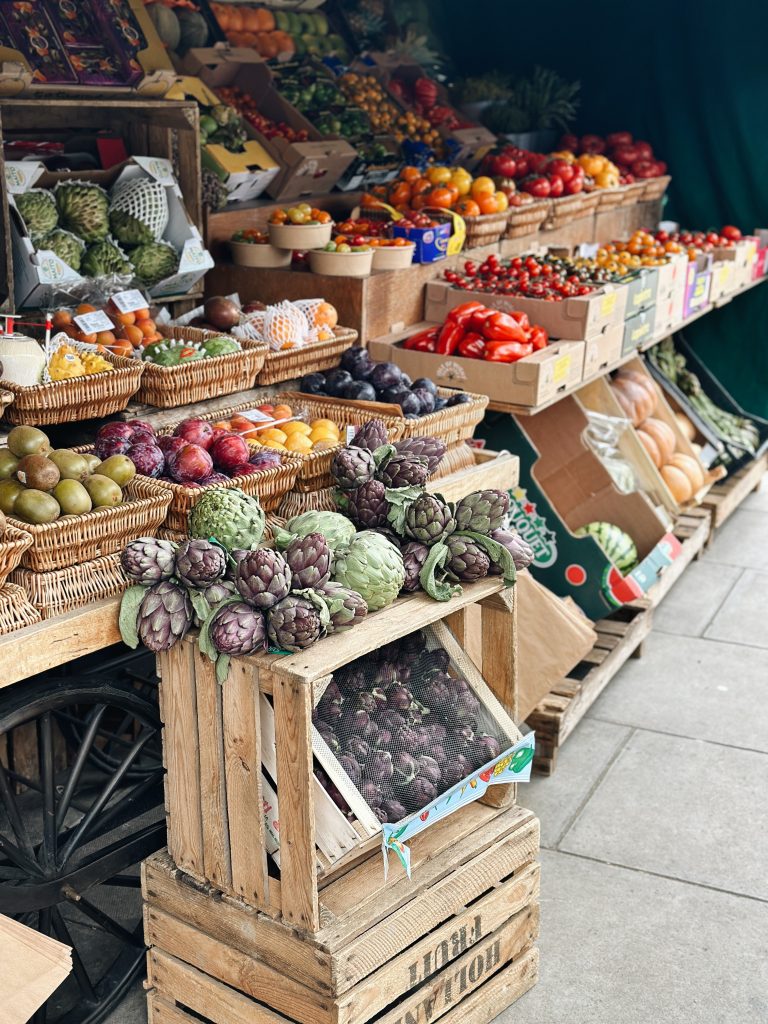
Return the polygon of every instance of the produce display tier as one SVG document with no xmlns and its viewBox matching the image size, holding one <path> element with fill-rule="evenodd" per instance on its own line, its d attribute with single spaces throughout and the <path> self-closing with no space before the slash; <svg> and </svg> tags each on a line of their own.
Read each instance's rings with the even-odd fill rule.
<svg viewBox="0 0 768 1024">
<path fill-rule="evenodd" d="M 712 541 L 717 531 L 749 495 L 759 488 L 764 475 L 768 470 L 768 452 L 764 452 L 761 456 L 749 463 L 736 473 L 711 488 L 702 505 L 712 513 L 711 529 L 708 540 L 708 546 Z"/>
</svg>

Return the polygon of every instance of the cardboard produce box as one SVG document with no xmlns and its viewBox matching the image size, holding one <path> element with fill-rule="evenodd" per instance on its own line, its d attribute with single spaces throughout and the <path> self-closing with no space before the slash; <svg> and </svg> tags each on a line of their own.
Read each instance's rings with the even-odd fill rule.
<svg viewBox="0 0 768 1024">
<path fill-rule="evenodd" d="M 184 71 L 198 77 L 215 92 L 222 87 L 238 87 L 255 99 L 260 113 L 276 122 L 282 122 L 299 131 L 306 131 L 309 142 L 290 142 L 280 138 L 268 139 L 246 122 L 249 135 L 258 141 L 275 160 L 282 170 L 268 183 L 266 190 L 270 197 L 279 200 L 296 199 L 330 192 L 357 156 L 356 150 L 342 138 L 321 135 L 307 119 L 279 95 L 274 85 L 272 74 L 263 59 L 251 49 L 217 47 L 189 50 L 184 59 Z"/>
<path fill-rule="evenodd" d="M 689 261 L 686 276 L 686 286 L 683 313 L 684 319 L 702 310 L 709 304 L 712 279 L 712 254 L 699 254 L 694 261 Z"/>
<path fill-rule="evenodd" d="M 623 345 L 625 329 L 625 323 L 617 323 L 607 327 L 604 331 L 585 340 L 585 357 L 582 378 L 586 381 L 605 372 L 618 362 L 623 353 Z"/>
<path fill-rule="evenodd" d="M 108 190 L 117 183 L 146 177 L 164 185 L 169 209 L 169 221 L 161 239 L 174 245 L 181 257 L 177 272 L 147 289 L 148 294 L 154 298 L 189 292 L 213 265 L 213 259 L 204 247 L 200 233 L 189 217 L 184 206 L 182 193 L 173 175 L 173 168 L 169 161 L 155 157 L 134 157 L 105 171 L 77 172 L 49 172 L 37 161 L 5 163 L 6 184 L 9 194 L 14 271 L 15 302 L 17 307 L 48 305 L 55 301 L 55 293 L 86 280 L 48 251 L 36 249 L 16 208 L 14 196 L 33 188 L 53 188 L 58 182 L 76 180 L 95 182 Z"/>
<path fill-rule="evenodd" d="M 660 571 L 680 554 L 680 542 L 666 530 L 647 498 L 640 493 L 620 494 L 610 475 L 582 438 L 588 419 L 574 396 L 567 396 L 531 418 L 489 413 L 476 432 L 493 448 L 509 448 L 520 457 L 520 485 L 511 491 L 511 522 L 535 551 L 531 574 L 557 596 L 572 598 L 590 619 L 599 620 L 617 607 L 641 597 L 659 577 Z M 637 546 L 640 562 L 629 574 L 623 575 L 592 536 L 576 537 L 573 530 L 595 521 L 611 522 L 627 532 Z"/>
<path fill-rule="evenodd" d="M 643 347 L 655 337 L 656 323 L 656 310 L 654 306 L 634 315 L 625 321 L 623 335 L 622 356 Z"/>
<path fill-rule="evenodd" d="M 735 292 L 749 284 L 752 279 L 753 266 L 757 251 L 756 239 L 743 238 L 731 247 L 716 249 L 714 255 L 712 292 L 710 298 L 714 301 L 730 293 Z"/>
<path fill-rule="evenodd" d="M 425 321 L 400 332 L 373 339 L 367 345 L 373 360 L 393 361 L 413 378 L 429 377 L 442 386 L 457 388 L 485 395 L 495 404 L 535 407 L 549 401 L 559 393 L 569 390 L 581 381 L 585 355 L 585 342 L 556 342 L 514 363 L 504 363 L 404 349 L 401 343 L 407 338 L 433 325 Z"/>
<path fill-rule="evenodd" d="M 552 339 L 581 341 L 625 320 L 627 285 L 607 286 L 589 295 L 568 298 L 560 302 L 550 302 L 529 297 L 483 293 L 476 294 L 452 287 L 448 282 L 431 282 L 426 289 L 425 319 L 441 322 L 452 308 L 475 298 L 492 308 L 509 312 L 517 310 L 527 313 L 531 322 L 539 325 L 546 329 Z"/>
<path fill-rule="evenodd" d="M 632 273 L 632 277 L 627 283 L 627 303 L 625 313 L 625 319 L 629 318 L 652 307 L 655 303 L 659 284 L 658 269 L 650 267 L 644 267 Z"/>
<path fill-rule="evenodd" d="M 682 321 L 685 298 L 688 262 L 686 253 L 671 254 L 670 262 L 656 269 L 659 279 L 656 304 L 656 318 L 654 330 L 656 338 L 663 337 Z"/>
</svg>

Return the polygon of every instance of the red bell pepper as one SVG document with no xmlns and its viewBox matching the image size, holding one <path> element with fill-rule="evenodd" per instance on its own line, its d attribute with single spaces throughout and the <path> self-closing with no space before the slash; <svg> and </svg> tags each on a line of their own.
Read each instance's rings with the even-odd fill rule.
<svg viewBox="0 0 768 1024">
<path fill-rule="evenodd" d="M 522 311 L 516 310 L 508 314 L 524 329 L 528 329 L 530 325 L 528 314 Z"/>
<path fill-rule="evenodd" d="M 468 332 L 459 343 L 458 348 L 458 355 L 469 358 L 482 358 L 487 343 L 481 334 L 474 332 Z"/>
<path fill-rule="evenodd" d="M 545 348 L 548 344 L 548 334 L 546 330 L 538 325 L 534 325 L 530 330 L 528 336 L 528 340 L 533 346 L 534 352 Z"/>
<path fill-rule="evenodd" d="M 531 354 L 533 351 L 533 345 L 528 342 L 520 342 L 512 340 L 497 340 L 487 342 L 484 353 L 484 358 L 489 361 L 494 361 L 507 363 L 511 363 Z"/>
<path fill-rule="evenodd" d="M 484 322 L 482 331 L 486 339 L 490 341 L 512 341 L 522 343 L 526 343 L 526 333 L 514 317 L 506 313 L 496 312 Z"/>
<path fill-rule="evenodd" d="M 438 327 L 433 327 L 413 335 L 403 341 L 403 349 L 425 352 L 435 352 L 438 333 Z"/>
<path fill-rule="evenodd" d="M 459 343 L 466 333 L 465 328 L 462 324 L 447 319 L 438 334 L 436 345 L 434 351 L 439 354 L 450 355 L 454 353 L 458 347 Z"/>
<path fill-rule="evenodd" d="M 462 304 L 452 309 L 447 316 L 447 320 L 459 325 L 466 326 L 475 313 L 485 309 L 482 303 L 473 300 Z"/>
<path fill-rule="evenodd" d="M 483 326 L 486 321 L 489 317 L 493 316 L 496 311 L 489 309 L 485 307 L 481 307 L 481 309 L 475 312 L 472 316 L 469 322 L 468 329 L 472 331 L 482 332 Z"/>
</svg>

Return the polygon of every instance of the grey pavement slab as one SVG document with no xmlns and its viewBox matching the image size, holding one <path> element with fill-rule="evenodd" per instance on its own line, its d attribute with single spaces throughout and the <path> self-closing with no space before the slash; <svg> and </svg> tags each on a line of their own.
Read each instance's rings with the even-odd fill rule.
<svg viewBox="0 0 768 1024">
<path fill-rule="evenodd" d="M 768 648 L 768 572 L 758 572 L 746 570 L 735 584 L 705 632 L 706 637 L 742 644 Z M 764 667 L 764 678 L 768 681 L 768 656 L 763 655 Z"/>
<path fill-rule="evenodd" d="M 559 845 L 560 849 L 621 865 L 689 881 L 768 901 L 768 800 L 768 754 L 646 732 L 635 732 L 617 757 L 576 821 Z M 728 722 L 723 721 L 723 741 L 728 742 Z M 764 907 L 765 932 L 768 939 L 768 907 Z"/>
<path fill-rule="evenodd" d="M 768 511 L 768 475 L 764 476 L 761 484 L 759 490 L 751 493 L 745 500 L 742 505 L 743 508 L 752 509 L 759 509 L 764 511 Z"/>
<path fill-rule="evenodd" d="M 709 560 L 742 567 L 760 570 L 768 570 L 768 529 L 765 513 L 758 509 L 741 507 L 733 513 L 716 534 L 707 556 Z"/>
<path fill-rule="evenodd" d="M 653 626 L 654 630 L 682 635 L 697 636 L 702 635 L 744 570 L 740 567 L 720 564 L 702 558 L 689 565 L 679 580 L 654 612 Z"/>
<path fill-rule="evenodd" d="M 644 643 L 642 658 L 628 661 L 589 711 L 588 717 L 614 723 L 768 752 L 768 702 L 765 698 L 768 685 L 768 655 L 762 650 L 708 639 L 667 635 L 654 630 Z M 580 725 L 562 749 L 564 754 L 581 729 Z"/>
<path fill-rule="evenodd" d="M 546 850 L 542 854 L 541 980 L 536 987 L 496 1018 L 498 1024 L 648 1024 L 652 1021 L 679 1024 L 753 1024 L 768 1019 L 768 907 L 758 902 Z"/>
<path fill-rule="evenodd" d="M 533 774 L 529 783 L 518 787 L 518 802 L 536 812 L 541 824 L 541 842 L 543 847 L 554 847 L 568 824 L 578 811 L 602 773 L 631 733 L 630 728 L 584 719 L 558 754 L 557 767 L 553 777 L 544 777 Z"/>
</svg>

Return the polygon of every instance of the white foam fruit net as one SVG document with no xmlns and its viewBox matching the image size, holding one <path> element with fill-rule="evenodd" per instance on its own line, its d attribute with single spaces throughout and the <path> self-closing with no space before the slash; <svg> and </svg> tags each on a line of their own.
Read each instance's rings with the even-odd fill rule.
<svg viewBox="0 0 768 1024">
<path fill-rule="evenodd" d="M 165 187 L 159 182 L 142 179 L 128 182 L 114 189 L 111 197 L 110 210 L 118 210 L 133 216 L 151 231 L 156 242 L 161 239 L 169 221 L 169 211 Z"/>
</svg>

